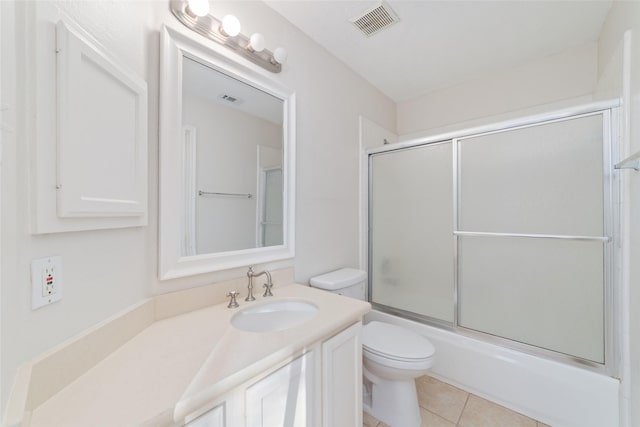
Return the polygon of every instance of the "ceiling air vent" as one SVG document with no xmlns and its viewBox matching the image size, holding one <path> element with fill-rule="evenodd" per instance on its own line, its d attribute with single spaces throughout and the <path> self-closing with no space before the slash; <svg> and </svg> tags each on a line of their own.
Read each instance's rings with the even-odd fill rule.
<svg viewBox="0 0 640 427">
<path fill-rule="evenodd" d="M 370 36 L 394 24 L 399 21 L 397 14 L 393 11 L 389 5 L 382 1 L 380 4 L 364 12 L 359 16 L 349 20 L 366 36 Z"/>
<path fill-rule="evenodd" d="M 222 99 L 222 100 L 230 103 L 235 103 L 239 100 L 237 98 L 226 94 L 224 94 L 219 97 Z"/>
</svg>

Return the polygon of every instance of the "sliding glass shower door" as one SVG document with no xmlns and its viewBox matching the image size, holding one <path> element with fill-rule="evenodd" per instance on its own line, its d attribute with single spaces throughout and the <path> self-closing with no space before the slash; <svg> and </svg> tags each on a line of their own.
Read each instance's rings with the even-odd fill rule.
<svg viewBox="0 0 640 427">
<path fill-rule="evenodd" d="M 452 229 L 453 219 L 452 173 L 453 169 L 452 143 L 446 142 L 371 156 L 370 180 L 371 212 L 370 258 L 372 287 L 371 298 L 378 304 L 413 314 L 452 323 L 454 319 L 454 273 Z"/>
<path fill-rule="evenodd" d="M 553 352 L 591 363 L 604 365 L 607 353 L 606 333 L 611 322 L 612 258 L 613 212 L 611 172 L 610 109 L 538 122 L 392 151 L 384 151 L 370 155 L 370 298 L 375 307 L 431 323 L 446 324 L 453 328 Z"/>
<path fill-rule="evenodd" d="M 458 156 L 458 250 L 459 326 L 597 362 L 604 363 L 604 316 L 605 276 L 604 229 L 603 116 L 597 114 L 457 140 Z"/>
</svg>

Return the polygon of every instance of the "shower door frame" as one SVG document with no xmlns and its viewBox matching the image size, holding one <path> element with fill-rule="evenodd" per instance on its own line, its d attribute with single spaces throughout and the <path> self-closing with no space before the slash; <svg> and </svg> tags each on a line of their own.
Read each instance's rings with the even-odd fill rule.
<svg viewBox="0 0 640 427">
<path fill-rule="evenodd" d="M 619 338 L 617 334 L 620 319 L 614 315 L 621 304 L 618 300 L 621 277 L 620 234 L 621 222 L 619 205 L 620 199 L 620 182 L 613 166 L 620 153 L 619 125 L 620 121 L 620 103 L 617 99 L 588 104 L 551 112 L 428 137 L 412 139 L 404 142 L 371 149 L 365 151 L 368 178 L 366 212 L 364 216 L 367 220 L 367 244 L 368 298 L 375 309 L 464 335 L 533 355 L 551 359 L 611 376 L 617 376 L 620 364 Z M 459 181 L 460 174 L 458 150 L 460 142 L 466 139 L 517 130 L 541 125 L 561 122 L 601 114 L 603 137 L 603 237 L 582 236 L 528 235 L 523 237 L 558 238 L 574 240 L 599 240 L 603 242 L 604 317 L 603 321 L 604 347 L 604 363 L 600 363 L 471 329 L 459 325 L 459 261 L 458 256 L 459 240 L 462 235 L 495 235 L 499 237 L 519 237 L 519 233 L 478 233 L 461 231 L 459 227 L 460 200 Z M 372 302 L 372 191 L 372 160 L 375 155 L 425 146 L 452 143 L 453 181 L 453 228 L 452 233 L 454 252 L 452 256 L 454 321 L 450 322 Z"/>
</svg>

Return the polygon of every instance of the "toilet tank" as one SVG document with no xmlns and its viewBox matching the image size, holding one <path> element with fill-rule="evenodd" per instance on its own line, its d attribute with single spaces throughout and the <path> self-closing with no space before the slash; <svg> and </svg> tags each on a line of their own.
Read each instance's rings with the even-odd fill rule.
<svg viewBox="0 0 640 427">
<path fill-rule="evenodd" d="M 362 300 L 366 300 L 366 280 L 367 276 L 365 271 L 351 268 L 344 268 L 310 278 L 310 286 L 325 290 L 345 296 Z"/>
</svg>

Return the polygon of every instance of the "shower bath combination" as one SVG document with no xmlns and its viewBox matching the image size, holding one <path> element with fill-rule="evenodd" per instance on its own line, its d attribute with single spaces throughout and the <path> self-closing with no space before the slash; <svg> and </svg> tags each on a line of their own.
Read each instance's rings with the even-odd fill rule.
<svg viewBox="0 0 640 427">
<path fill-rule="evenodd" d="M 616 176 L 612 165 L 619 155 L 614 132 L 619 108 L 613 102 L 607 102 L 400 144 L 386 145 L 369 151 L 369 297 L 375 309 L 508 347 L 615 376 L 615 346 L 613 335 L 615 294 L 618 280 L 614 272 L 619 259 L 614 245 L 618 221 Z"/>
</svg>

